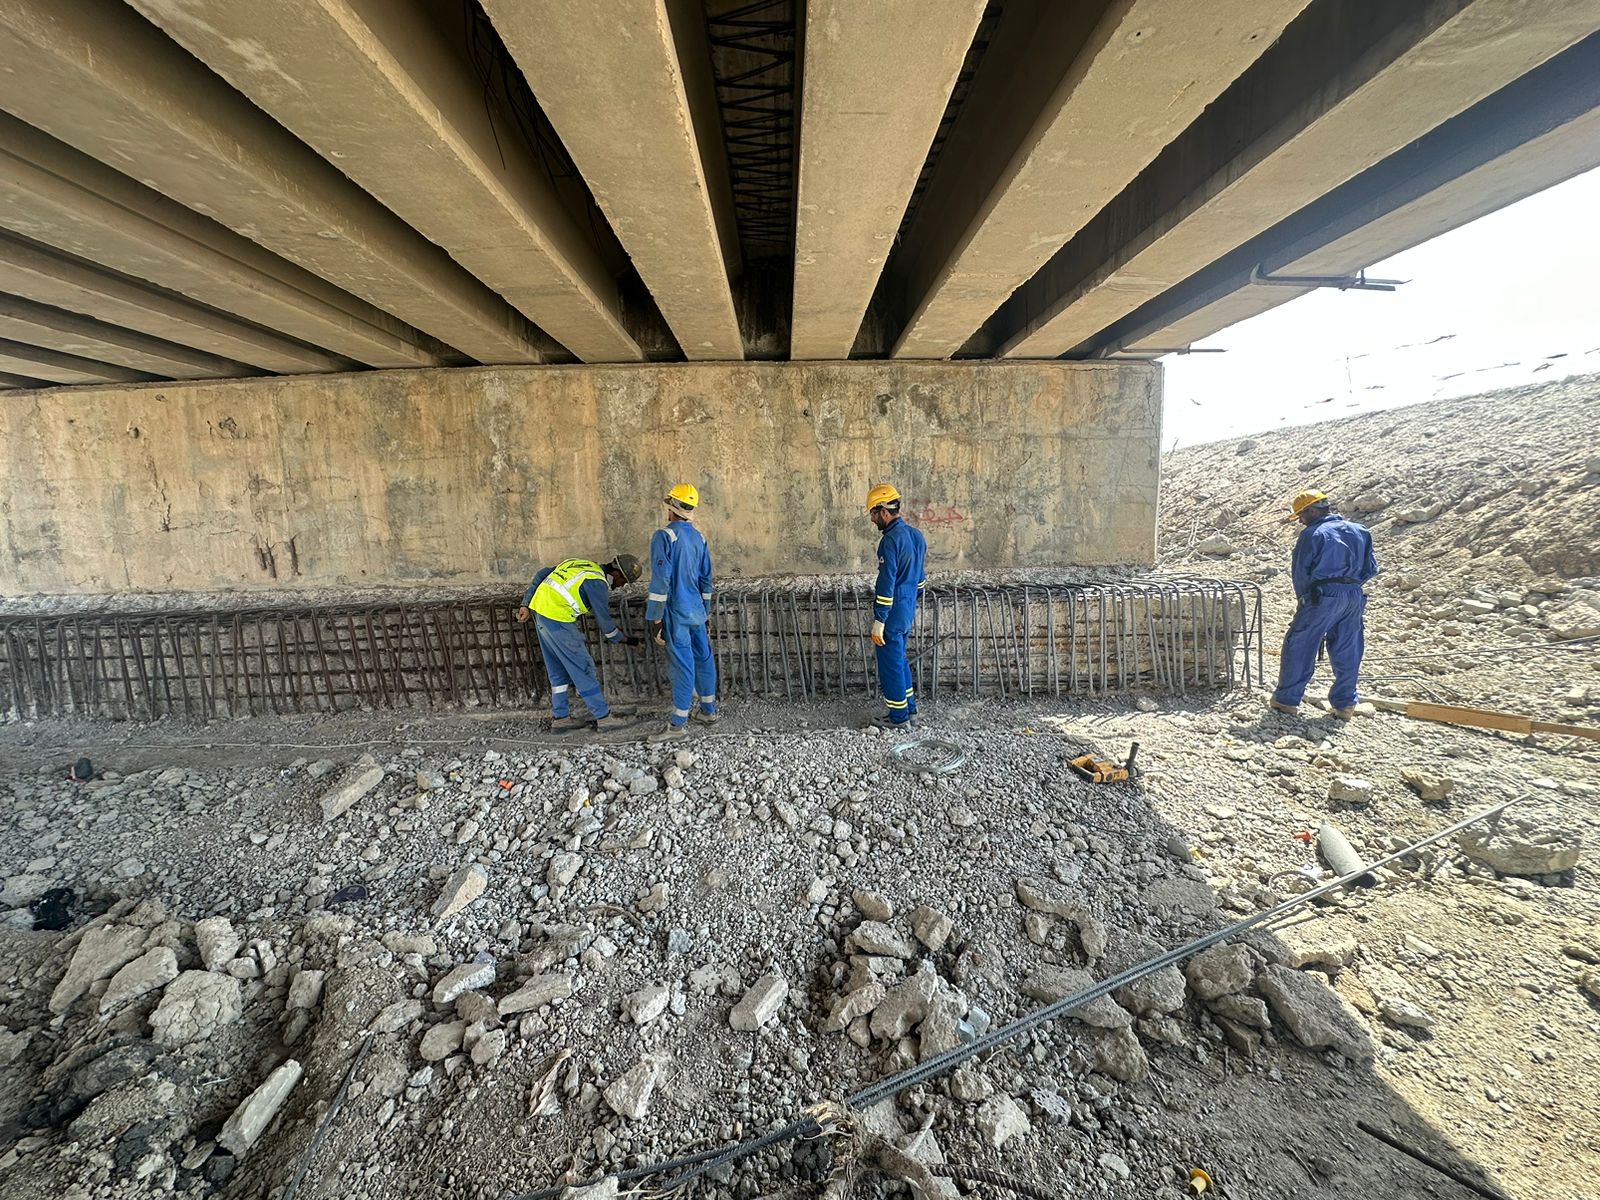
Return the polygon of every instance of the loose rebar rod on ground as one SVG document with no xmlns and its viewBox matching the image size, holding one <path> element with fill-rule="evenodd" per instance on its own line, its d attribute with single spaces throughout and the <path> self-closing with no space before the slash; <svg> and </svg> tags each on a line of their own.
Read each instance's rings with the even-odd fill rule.
<svg viewBox="0 0 1600 1200">
<path fill-rule="evenodd" d="M 917 1085 L 948 1072 L 977 1055 L 985 1053 L 1134 982 L 1257 927 L 1271 923 L 1321 897 L 1351 885 L 1365 872 L 1376 872 L 1466 828 L 1497 815 L 1529 797 L 1528 792 L 1472 814 L 1346 876 L 1337 877 L 1252 916 L 1244 918 L 1033 1011 L 974 1040 L 886 1078 L 846 1098 L 844 1104 L 850 1111 L 863 1111 Z M 812 1105 L 803 1116 L 753 1139 L 727 1148 L 719 1154 L 698 1154 L 691 1166 L 682 1160 L 632 1170 L 618 1180 L 629 1181 L 684 1169 L 652 1191 L 663 1195 L 679 1190 L 696 1179 L 789 1140 L 826 1134 L 832 1126 L 814 1115 L 826 1106 Z M 556 1200 L 566 1188 L 562 1186 L 519 1195 L 512 1200 Z"/>
</svg>

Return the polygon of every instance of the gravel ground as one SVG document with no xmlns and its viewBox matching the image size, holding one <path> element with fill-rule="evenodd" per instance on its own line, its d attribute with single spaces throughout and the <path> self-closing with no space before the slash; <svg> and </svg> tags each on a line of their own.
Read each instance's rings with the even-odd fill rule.
<svg viewBox="0 0 1600 1200">
<path fill-rule="evenodd" d="M 692 1195 L 754 1197 L 1009 1194 L 919 1173 L 940 1159 L 1029 1181 L 1049 1194 L 1178 1198 L 1192 1167 L 1210 1173 L 1216 1196 L 1465 1196 L 1463 1188 L 1357 1129 L 1365 1120 L 1519 1200 L 1591 1198 L 1600 1161 L 1600 893 L 1592 870 L 1600 744 L 1542 734 L 1522 737 L 1365 714 L 1352 722 L 1266 713 L 1260 694 L 942 705 L 922 728 L 970 753 L 950 776 L 899 769 L 886 738 L 859 731 L 838 707 L 750 704 L 677 746 L 555 740 L 532 713 L 355 714 L 212 724 L 39 723 L 0 727 L 0 869 L 9 906 L 57 884 L 76 891 L 66 929 L 37 931 L 25 906 L 0 916 L 0 1187 L 8 1198 L 282 1194 L 324 1124 L 300 1197 L 505 1196 L 746 1139 L 1120 969 L 1275 904 L 1319 868 L 1301 834 L 1333 820 L 1370 860 L 1498 800 L 1526 795 L 1488 838 L 1447 841 L 1385 871 L 1381 883 L 1127 989 L 858 1116 L 834 1137 L 789 1144 L 695 1186 Z M 1262 581 L 1279 631 L 1290 530 L 1270 520 L 1287 494 L 1325 477 L 1345 492 L 1376 476 L 1391 499 L 1369 514 L 1385 573 L 1368 614 L 1370 654 L 1434 654 L 1384 678 L 1383 686 L 1593 723 L 1600 691 L 1594 650 L 1551 648 L 1581 628 L 1597 568 L 1592 532 L 1594 380 L 1429 406 L 1182 452 L 1168 461 L 1164 567 Z M 1143 774 L 1129 785 L 1089 787 L 1064 766 L 1085 748 L 1119 756 L 1138 740 Z M 1307 465 L 1314 446 L 1371 444 L 1381 432 L 1389 463 Z M 1448 493 L 1451 505 L 1420 521 L 1398 522 L 1401 509 Z M 372 1037 L 335 1120 L 328 1109 L 369 1033 Z M 74 784 L 65 769 L 86 753 L 105 778 Z M 1503 435 L 1474 467 L 1490 415 Z M 460 890 L 461 911 L 434 916 Z"/>
</svg>

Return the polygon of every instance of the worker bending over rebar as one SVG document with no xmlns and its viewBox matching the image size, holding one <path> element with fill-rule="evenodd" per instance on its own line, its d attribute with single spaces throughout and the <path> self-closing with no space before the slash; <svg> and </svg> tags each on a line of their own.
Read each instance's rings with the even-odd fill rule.
<svg viewBox="0 0 1600 1200">
<path fill-rule="evenodd" d="M 538 572 L 523 595 L 516 619 L 522 623 L 533 617 L 551 689 L 552 732 L 563 733 L 578 729 L 581 724 L 570 715 L 570 690 L 575 687 L 601 731 L 620 729 L 632 723 L 621 718 L 633 711 L 612 710 L 605 699 L 593 661 L 578 623 L 580 617 L 591 614 L 606 640 L 633 646 L 642 645 L 643 638 L 625 636 L 610 616 L 610 589 L 636 581 L 642 573 L 638 558 L 624 553 L 603 566 L 590 560 L 570 559 Z"/>
</svg>

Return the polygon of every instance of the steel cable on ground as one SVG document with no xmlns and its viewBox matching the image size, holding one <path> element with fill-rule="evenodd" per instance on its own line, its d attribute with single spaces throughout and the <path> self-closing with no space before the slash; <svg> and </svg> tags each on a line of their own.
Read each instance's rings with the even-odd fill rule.
<svg viewBox="0 0 1600 1200">
<path fill-rule="evenodd" d="M 1255 928 L 1273 921 L 1317 899 L 1345 887 L 1369 873 L 1399 861 L 1425 847 L 1498 814 L 1533 795 L 1526 792 L 1482 810 L 1418 840 L 1384 858 L 1283 901 L 1277 905 L 1177 947 L 1074 994 L 1044 1006 L 959 1047 L 885 1079 L 846 1098 L 845 1107 L 859 1112 L 950 1070 L 964 1062 L 1142 978 Z M 700 1177 L 791 1139 L 821 1135 L 832 1126 L 813 1115 L 824 1106 L 814 1104 L 800 1117 L 757 1138 L 698 1156 L 692 1166 L 681 1159 L 644 1168 L 634 1168 L 616 1177 L 620 1180 L 632 1180 L 689 1167 L 650 1191 L 658 1196 L 677 1191 Z M 565 1185 L 513 1196 L 509 1200 L 556 1200 L 567 1190 Z"/>
</svg>

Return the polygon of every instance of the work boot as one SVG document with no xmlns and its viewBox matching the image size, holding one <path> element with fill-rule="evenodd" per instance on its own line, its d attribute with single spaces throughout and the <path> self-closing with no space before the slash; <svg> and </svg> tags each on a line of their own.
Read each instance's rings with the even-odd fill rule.
<svg viewBox="0 0 1600 1200">
<path fill-rule="evenodd" d="M 571 715 L 551 718 L 549 731 L 554 734 L 563 734 L 573 732 L 581 728 L 583 724 Z"/>
<path fill-rule="evenodd" d="M 1338 719 L 1347 721 L 1353 718 L 1355 714 L 1354 706 L 1346 708 L 1330 708 L 1331 714 Z"/>
<path fill-rule="evenodd" d="M 1289 715 L 1299 715 L 1299 706 L 1294 706 L 1286 705 L 1274 699 L 1269 700 L 1269 706 L 1272 710 Z"/>
<path fill-rule="evenodd" d="M 636 723 L 632 720 L 618 715 L 613 711 L 605 717 L 597 719 L 595 723 L 595 731 L 603 733 L 613 732 L 630 728 Z"/>
<path fill-rule="evenodd" d="M 648 743 L 656 744 L 685 739 L 688 734 L 687 725 L 674 725 L 669 723 L 646 738 Z"/>
<path fill-rule="evenodd" d="M 862 728 L 873 727 L 889 731 L 907 730 L 913 728 L 915 723 L 915 718 L 910 718 L 902 722 L 895 722 L 886 712 L 869 717 L 864 723 Z"/>
<path fill-rule="evenodd" d="M 720 712 L 714 712 L 708 713 L 702 710 L 697 710 L 691 715 L 691 719 L 701 724 L 709 726 L 717 724 L 721 720 L 721 716 Z"/>
</svg>

